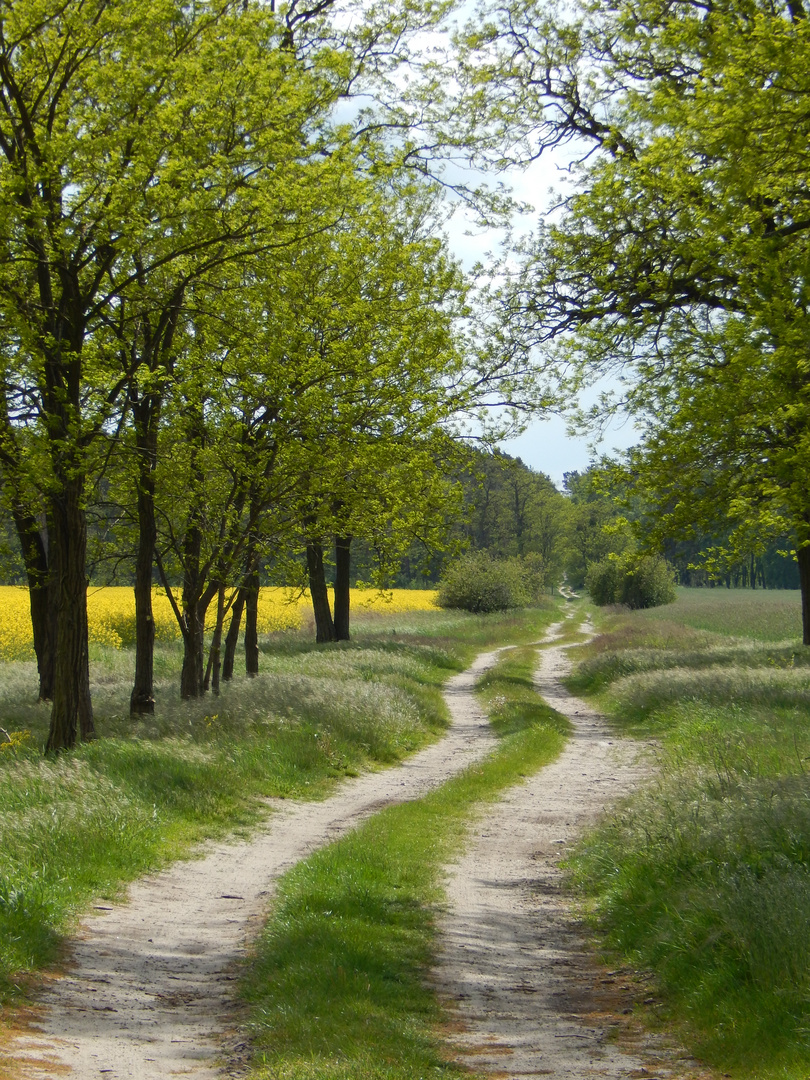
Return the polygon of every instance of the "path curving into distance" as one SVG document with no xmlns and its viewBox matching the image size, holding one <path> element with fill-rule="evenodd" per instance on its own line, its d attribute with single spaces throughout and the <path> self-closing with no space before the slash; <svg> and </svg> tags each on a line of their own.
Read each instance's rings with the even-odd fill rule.
<svg viewBox="0 0 810 1080">
<path fill-rule="evenodd" d="M 614 737 L 601 715 L 565 690 L 561 680 L 570 668 L 564 645 L 543 649 L 535 676 L 536 688 L 549 704 L 572 721 L 573 734 L 559 758 L 507 793 L 473 828 L 473 836 L 462 858 L 450 870 L 447 911 L 440 925 L 442 947 L 432 978 L 452 1017 L 447 1034 L 452 1058 L 472 1070 L 510 1080 L 541 1076 L 553 1080 L 607 1080 L 699 1078 L 699 1065 L 680 1049 L 650 1035 L 632 1020 L 633 990 L 621 972 L 605 972 L 590 955 L 563 888 L 560 862 L 574 840 L 614 802 L 646 779 L 650 772 L 648 748 L 634 740 Z"/>
<path fill-rule="evenodd" d="M 476 680 L 497 661 L 498 650 L 481 655 L 467 671 L 451 679 L 444 690 L 452 720 L 447 736 L 400 766 L 345 782 L 334 796 L 319 803 L 273 800 L 274 811 L 265 826 L 243 842 L 207 844 L 198 859 L 178 863 L 131 886 L 128 904 L 101 906 L 85 920 L 72 946 L 67 973 L 45 985 L 27 1030 L 16 1032 L 0 1054 L 0 1073 L 21 1080 L 52 1080 L 70 1075 L 83 1080 L 159 1080 L 176 1075 L 198 1080 L 240 1076 L 248 1047 L 240 1043 L 238 1006 L 233 994 L 236 962 L 263 920 L 277 878 L 297 862 L 387 805 L 423 796 L 490 751 L 495 739 L 473 693 Z M 576 834 L 611 802 L 647 775 L 636 744 L 612 738 L 599 715 L 566 694 L 558 682 L 566 664 L 563 648 L 553 646 L 543 650 L 536 685 L 552 706 L 572 718 L 576 732 L 559 760 L 513 790 L 476 822 L 467 852 L 453 868 L 439 964 L 433 979 L 455 1015 L 452 1052 L 471 1068 L 503 1078 L 546 1076 L 556 1080 L 697 1077 L 689 1062 L 665 1054 L 647 1037 L 640 1037 L 631 1055 L 618 1050 L 611 1040 L 622 992 L 618 972 L 607 987 L 594 984 L 602 977 L 585 952 L 560 887 L 557 860 Z"/>
<path fill-rule="evenodd" d="M 213 843 L 202 848 L 202 858 L 179 862 L 130 886 L 128 904 L 98 906 L 84 921 L 71 947 L 66 975 L 51 980 L 41 992 L 28 1030 L 15 1033 L 0 1054 L 0 1076 L 4 1067 L 23 1080 L 52 1080 L 71 1075 L 83 1080 L 161 1080 L 176 1075 L 198 1080 L 241 1075 L 237 1009 L 232 993 L 235 967 L 247 941 L 259 930 L 278 876 L 319 847 L 337 838 L 386 805 L 419 798 L 489 752 L 495 739 L 473 693 L 477 679 L 496 662 L 499 650 L 480 655 L 468 670 L 450 679 L 444 691 L 452 722 L 444 738 L 395 767 L 345 782 L 332 797 L 317 803 L 271 800 L 274 811 L 264 826 L 246 841 Z"/>
</svg>

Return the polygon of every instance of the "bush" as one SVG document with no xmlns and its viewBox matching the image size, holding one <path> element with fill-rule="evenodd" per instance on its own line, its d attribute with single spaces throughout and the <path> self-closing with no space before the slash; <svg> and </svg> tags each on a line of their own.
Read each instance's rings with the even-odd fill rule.
<svg viewBox="0 0 810 1080">
<path fill-rule="evenodd" d="M 461 609 L 476 613 L 485 613 L 526 606 L 537 597 L 539 590 L 536 583 L 539 577 L 535 563 L 527 567 L 519 558 L 501 559 L 493 558 L 485 552 L 473 552 L 462 557 L 447 570 L 439 586 L 437 602 L 440 607 Z"/>
<path fill-rule="evenodd" d="M 591 597 L 597 605 L 623 604 L 633 609 L 649 608 L 673 602 L 676 597 L 673 571 L 661 556 L 645 556 L 640 558 L 606 559 L 591 566 L 586 577 L 585 585 Z"/>
<path fill-rule="evenodd" d="M 623 572 L 623 565 L 617 560 L 605 559 L 592 565 L 588 570 L 584 584 L 593 601 L 600 606 L 605 606 L 619 602 L 618 598 L 621 591 Z"/>
<path fill-rule="evenodd" d="M 634 568 L 624 576 L 620 601 L 633 609 L 649 608 L 672 603 L 676 598 L 674 574 L 666 560 L 659 556 L 646 556 L 639 561 Z"/>
</svg>

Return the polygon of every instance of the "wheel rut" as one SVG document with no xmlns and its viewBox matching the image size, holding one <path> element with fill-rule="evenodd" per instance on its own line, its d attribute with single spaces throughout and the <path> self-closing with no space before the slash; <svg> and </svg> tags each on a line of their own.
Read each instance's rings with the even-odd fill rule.
<svg viewBox="0 0 810 1080">
<path fill-rule="evenodd" d="M 554 709 L 571 719 L 573 734 L 559 758 L 510 791 L 476 825 L 464 856 L 450 869 L 447 911 L 440 924 L 442 947 L 432 979 L 453 1018 L 447 1029 L 451 1057 L 472 1070 L 507 1080 L 544 1076 L 552 1080 L 694 1078 L 705 1075 L 681 1049 L 649 1034 L 632 1017 L 638 990 L 626 972 L 602 970 L 590 952 L 563 883 L 562 861 L 573 843 L 611 804 L 646 780 L 651 770 L 649 745 L 614 736 L 601 715 L 565 690 L 561 681 L 571 666 L 564 645 L 551 645 L 541 651 L 534 681 L 539 692 Z"/>
</svg>

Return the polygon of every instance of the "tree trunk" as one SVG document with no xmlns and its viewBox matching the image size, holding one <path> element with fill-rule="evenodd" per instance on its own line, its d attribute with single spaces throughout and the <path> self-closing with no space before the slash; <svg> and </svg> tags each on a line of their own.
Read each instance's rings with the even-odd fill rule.
<svg viewBox="0 0 810 1080">
<path fill-rule="evenodd" d="M 798 548 L 797 555 L 800 579 L 803 629 L 803 644 L 806 646 L 810 645 L 810 544 Z"/>
<path fill-rule="evenodd" d="M 184 601 L 185 631 L 183 635 L 184 647 L 183 664 L 181 674 L 181 698 L 187 700 L 203 696 L 205 692 L 204 685 L 204 627 L 206 608 L 201 600 L 189 604 Z"/>
<path fill-rule="evenodd" d="M 50 570 L 47 546 L 37 519 L 20 504 L 15 502 L 12 513 L 23 556 L 28 583 L 34 647 L 39 675 L 39 700 L 52 701 L 53 693 L 57 598 L 56 583 Z"/>
<path fill-rule="evenodd" d="M 350 641 L 350 582 L 351 560 L 351 536 L 344 537 L 335 537 L 335 558 L 336 564 L 334 594 L 334 628 L 336 640 L 341 641 Z"/>
<path fill-rule="evenodd" d="M 154 484 L 151 474 L 147 485 L 142 475 L 138 495 L 139 540 L 136 562 L 134 591 L 136 615 L 136 647 L 134 680 L 130 700 L 130 715 L 154 714 L 154 647 L 155 633 L 152 603 L 152 582 L 154 550 L 156 539 L 156 526 L 154 510 Z"/>
<path fill-rule="evenodd" d="M 154 714 L 154 647 L 155 633 L 152 603 L 152 582 L 155 546 L 157 537 L 154 501 L 157 448 L 157 431 L 159 419 L 159 399 L 148 397 L 133 408 L 136 431 L 136 445 L 138 461 L 138 489 L 137 506 L 139 534 L 135 573 L 136 645 L 134 682 L 130 700 L 130 715 Z"/>
<path fill-rule="evenodd" d="M 259 672 L 258 621 L 259 580 L 258 570 L 254 570 L 246 576 L 245 585 L 245 630 L 244 641 L 246 673 L 248 677 L 256 677 Z"/>
<path fill-rule="evenodd" d="M 210 650 L 208 667 L 211 677 L 211 688 L 217 696 L 220 691 L 220 679 L 222 663 L 221 658 L 221 651 L 222 633 L 225 615 L 225 585 L 220 583 L 217 592 L 217 615 Z M 205 689 L 208 690 L 208 672 L 206 670 Z"/>
<path fill-rule="evenodd" d="M 324 570 L 323 557 L 323 547 L 319 542 L 312 540 L 307 543 L 306 552 L 310 591 L 316 626 L 316 643 L 332 642 L 337 640 L 330 605 Z"/>
<path fill-rule="evenodd" d="M 73 476 L 63 480 L 58 494 L 53 498 L 51 519 L 53 524 L 50 546 L 51 566 L 57 582 L 53 701 L 46 750 L 56 752 L 74 747 L 78 733 L 85 741 L 95 735 L 89 685 L 86 560 L 86 521 L 82 503 L 82 478 Z"/>
<path fill-rule="evenodd" d="M 226 636 L 223 662 L 222 677 L 223 681 L 230 681 L 233 676 L 236 650 L 238 641 L 243 610 L 245 605 L 246 590 L 244 586 L 239 589 L 232 607 L 231 619 L 228 632 Z"/>
</svg>

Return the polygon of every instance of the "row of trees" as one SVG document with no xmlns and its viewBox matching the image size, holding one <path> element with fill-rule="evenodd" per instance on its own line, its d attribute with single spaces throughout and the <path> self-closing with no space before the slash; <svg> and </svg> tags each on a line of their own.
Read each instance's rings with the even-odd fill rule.
<svg viewBox="0 0 810 1080">
<path fill-rule="evenodd" d="M 416 535 L 428 535 L 448 494 L 446 462 L 453 421 L 489 401 L 510 402 L 515 384 L 527 395 L 522 363 L 479 347 L 468 304 L 469 287 L 440 239 L 441 185 L 431 180 L 429 154 L 413 135 L 418 118 L 398 95 L 396 70 L 409 63 L 409 42 L 444 16 L 442 5 L 416 3 L 391 11 L 332 12 L 331 1 L 285 8 L 225 0 L 189 4 L 170 0 L 21 0 L 0 13 L 0 455 L 4 496 L 18 533 L 28 578 L 42 698 L 53 700 L 48 748 L 57 751 L 93 734 L 86 614 L 88 506 L 98 515 L 91 532 L 105 538 L 107 557 L 134 561 L 137 637 L 133 713 L 153 709 L 151 590 L 155 568 L 170 597 L 184 640 L 182 695 L 194 697 L 219 679 L 226 613 L 232 611 L 230 646 L 244 611 L 249 670 L 256 666 L 255 609 L 260 563 L 304 546 L 320 639 L 348 634 L 348 559 L 353 536 L 364 536 L 388 562 Z M 330 609 L 324 577 L 324 545 L 335 542 L 337 555 L 336 611 Z M 202 647 L 206 613 L 216 609 L 209 675 Z"/>
</svg>

